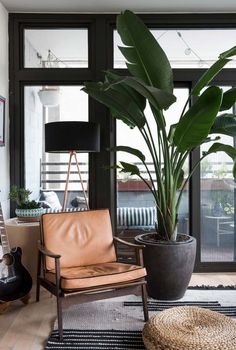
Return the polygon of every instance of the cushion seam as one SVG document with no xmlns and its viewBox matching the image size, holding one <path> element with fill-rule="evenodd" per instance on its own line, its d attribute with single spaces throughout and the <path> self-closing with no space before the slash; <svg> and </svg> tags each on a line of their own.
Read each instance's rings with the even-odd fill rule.
<svg viewBox="0 0 236 350">
<path fill-rule="evenodd" d="M 97 276 L 81 277 L 66 277 L 62 276 L 60 277 L 68 280 L 75 279 L 81 279 L 96 278 L 102 277 L 115 275 L 122 274 L 129 272 L 131 272 L 144 269 L 143 267 L 139 267 L 141 268 L 137 268 L 129 271 L 121 272 L 106 274 Z M 54 272 L 50 272 L 48 273 L 55 274 Z"/>
</svg>

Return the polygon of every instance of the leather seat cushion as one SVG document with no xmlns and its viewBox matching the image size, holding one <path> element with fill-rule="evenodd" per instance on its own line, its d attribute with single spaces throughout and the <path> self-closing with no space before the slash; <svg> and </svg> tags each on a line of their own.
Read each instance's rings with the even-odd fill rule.
<svg viewBox="0 0 236 350">
<path fill-rule="evenodd" d="M 146 269 L 140 266 L 121 263 L 115 263 L 105 263 L 93 265 L 82 267 L 61 268 L 61 288 L 66 289 L 84 289 L 94 287 L 107 285 L 127 282 L 135 280 L 146 276 Z M 52 270 L 46 273 L 46 279 L 50 280 L 51 282 L 55 283 L 55 271 Z"/>
</svg>

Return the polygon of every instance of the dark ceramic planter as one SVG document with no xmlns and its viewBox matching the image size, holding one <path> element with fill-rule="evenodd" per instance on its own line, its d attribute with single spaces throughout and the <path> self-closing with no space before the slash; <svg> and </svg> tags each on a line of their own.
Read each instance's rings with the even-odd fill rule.
<svg viewBox="0 0 236 350">
<path fill-rule="evenodd" d="M 146 246 L 143 251 L 144 257 L 144 262 L 147 272 L 147 288 L 149 296 L 160 300 L 176 300 L 183 297 L 188 286 L 194 267 L 196 252 L 196 239 L 187 235 L 188 240 L 179 242 L 153 242 L 148 240 L 148 236 L 153 235 L 153 233 L 149 234 L 145 233 L 135 237 L 135 241 Z"/>
</svg>

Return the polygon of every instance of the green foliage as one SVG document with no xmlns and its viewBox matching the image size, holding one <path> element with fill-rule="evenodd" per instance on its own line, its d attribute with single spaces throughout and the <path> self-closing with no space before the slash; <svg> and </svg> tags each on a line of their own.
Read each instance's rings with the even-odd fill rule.
<svg viewBox="0 0 236 350">
<path fill-rule="evenodd" d="M 227 166 L 225 163 L 223 163 L 219 165 L 217 169 L 213 171 L 213 175 L 212 173 L 213 178 L 222 179 L 224 179 L 227 175 L 228 171 Z"/>
<path fill-rule="evenodd" d="M 233 88 L 228 90 L 223 94 L 223 98 L 220 110 L 221 111 L 230 109 L 234 104 L 236 99 L 236 88 Z"/>
<path fill-rule="evenodd" d="M 154 175 L 142 152 L 136 148 L 124 146 L 115 147 L 112 151 L 122 151 L 136 156 L 142 163 L 148 176 L 148 181 L 143 177 L 143 173 L 136 165 L 124 162 L 120 162 L 119 168 L 122 172 L 137 176 L 145 181 L 153 195 L 157 209 L 157 218 L 159 235 L 164 240 L 176 241 L 176 231 L 178 220 L 178 210 L 185 185 L 202 160 L 210 154 L 224 151 L 234 162 L 233 173 L 236 177 L 236 150 L 232 147 L 215 141 L 219 140 L 219 136 L 211 138 L 211 134 L 222 134 L 236 137 L 236 116 L 231 114 L 223 114 L 218 117 L 218 112 L 229 109 L 236 101 L 236 94 L 235 89 L 230 89 L 224 93 L 219 86 L 208 86 L 236 52 L 236 47 L 231 48 L 220 55 L 218 60 L 206 71 L 193 88 L 180 116 L 178 122 L 170 126 L 169 133 L 166 128 L 165 111 L 177 100 L 173 94 L 173 74 L 167 56 L 150 31 L 144 24 L 139 17 L 130 11 L 126 11 L 117 17 L 117 29 L 124 46 L 119 48 L 126 60 L 126 64 L 130 74 L 126 76 L 121 76 L 111 71 L 105 72 L 105 82 L 86 82 L 83 90 L 96 100 L 109 108 L 113 118 L 120 119 L 131 128 L 137 128 L 149 151 L 154 167 Z M 214 142 L 208 150 L 204 152 L 199 162 L 190 173 L 186 173 L 186 160 L 193 149 L 211 141 Z M 147 102 L 150 106 L 153 118 L 156 125 L 155 130 L 151 130 L 149 116 L 147 118 L 145 108 Z M 193 103 L 189 104 L 192 96 L 196 96 Z"/>
<path fill-rule="evenodd" d="M 225 207 L 224 205 L 224 211 L 226 215 L 233 216 L 234 214 L 234 206 L 229 203 L 226 203 Z"/>
<path fill-rule="evenodd" d="M 210 173 L 212 172 L 212 163 L 206 158 L 202 160 L 201 165 L 201 177 L 204 178 Z"/>
<path fill-rule="evenodd" d="M 225 214 L 230 215 L 232 216 L 234 213 L 234 194 L 229 190 L 212 190 L 210 194 L 210 197 L 212 201 L 212 211 L 213 209 L 213 208 L 216 203 L 220 203 Z"/>
<path fill-rule="evenodd" d="M 189 109 L 183 116 L 176 127 L 174 135 L 174 142 L 177 147 L 178 151 L 182 153 L 190 150 L 199 145 L 205 140 L 209 133 L 221 105 L 222 95 L 222 89 L 214 86 L 207 89 Z"/>
<path fill-rule="evenodd" d="M 31 202 L 29 199 L 30 194 L 33 193 L 29 190 L 24 188 L 17 187 L 16 185 L 13 185 L 10 190 L 9 195 L 9 199 L 16 203 L 18 209 L 35 209 L 40 208 L 40 203 L 37 202 L 33 200 Z"/>
</svg>

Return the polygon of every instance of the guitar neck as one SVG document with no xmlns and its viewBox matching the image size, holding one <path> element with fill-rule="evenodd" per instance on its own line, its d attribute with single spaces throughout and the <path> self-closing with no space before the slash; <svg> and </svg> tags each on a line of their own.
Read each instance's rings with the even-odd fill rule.
<svg viewBox="0 0 236 350">
<path fill-rule="evenodd" d="M 6 231 L 4 221 L 2 209 L 1 204 L 0 205 L 0 233 L 1 243 L 2 247 L 3 255 L 10 253 L 11 249 L 10 248 L 9 240 Z"/>
</svg>

